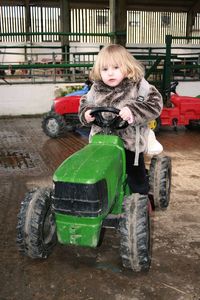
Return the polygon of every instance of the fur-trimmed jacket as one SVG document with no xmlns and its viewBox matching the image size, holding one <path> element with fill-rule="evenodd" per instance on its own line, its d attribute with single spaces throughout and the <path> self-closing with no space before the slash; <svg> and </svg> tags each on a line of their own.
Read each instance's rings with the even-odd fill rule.
<svg viewBox="0 0 200 300">
<path fill-rule="evenodd" d="M 143 79 L 137 83 L 130 79 L 126 78 L 117 86 L 113 87 L 108 86 L 101 81 L 98 81 L 93 84 L 89 92 L 81 98 L 79 110 L 79 117 L 82 124 L 88 125 L 84 117 L 84 113 L 89 109 L 102 106 L 113 107 L 120 109 L 126 106 L 130 109 L 133 115 L 133 123 L 126 128 L 121 130 L 118 130 L 114 133 L 121 137 L 124 143 L 124 147 L 129 150 L 135 152 L 145 152 L 146 146 L 146 139 L 148 128 L 148 122 L 155 119 L 160 115 L 163 105 L 162 96 L 154 86 L 149 84 L 145 79 Z M 90 137 L 95 134 L 101 132 L 101 128 L 93 124 L 90 133 Z M 144 86 L 145 84 L 146 94 L 144 97 L 140 97 L 141 85 L 141 81 Z M 139 137 L 137 138 L 137 133 L 139 127 Z M 138 144 L 139 150 L 137 149 L 136 143 Z M 139 142 L 137 143 L 136 138 Z"/>
</svg>

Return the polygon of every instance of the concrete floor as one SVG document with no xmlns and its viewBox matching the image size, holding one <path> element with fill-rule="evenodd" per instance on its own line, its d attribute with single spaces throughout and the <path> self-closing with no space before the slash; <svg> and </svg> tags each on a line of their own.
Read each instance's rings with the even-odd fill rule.
<svg viewBox="0 0 200 300">
<path fill-rule="evenodd" d="M 171 202 L 166 212 L 152 212 L 153 232 L 153 253 L 151 269 L 148 273 L 135 274 L 122 268 L 119 253 L 119 236 L 115 231 L 107 229 L 102 245 L 95 249 L 80 248 L 57 245 L 47 260 L 34 260 L 20 255 L 16 246 L 16 233 L 17 215 L 25 192 L 34 186 L 42 186 L 51 185 L 52 174 L 57 166 L 68 156 L 82 147 L 87 143 L 87 138 L 77 133 L 69 133 L 66 137 L 54 140 L 46 137 L 42 131 L 40 118 L 12 118 L 0 120 L 0 223 L 1 233 L 0 256 L 0 300 L 62 300 L 66 299 L 75 300 L 99 300 L 103 299 L 120 300 L 200 300 L 200 294 L 200 145 L 200 130 L 190 131 L 181 128 L 176 132 L 169 128 L 162 130 L 158 137 L 164 147 L 166 154 L 171 156 L 173 164 Z"/>
</svg>

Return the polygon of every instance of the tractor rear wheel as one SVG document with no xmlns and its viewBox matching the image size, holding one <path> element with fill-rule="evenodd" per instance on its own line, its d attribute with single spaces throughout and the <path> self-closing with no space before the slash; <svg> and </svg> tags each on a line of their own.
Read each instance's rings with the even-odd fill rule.
<svg viewBox="0 0 200 300">
<path fill-rule="evenodd" d="M 190 120 L 188 125 L 185 125 L 185 126 L 188 130 L 192 130 L 199 129 L 200 127 L 200 119 L 198 120 Z"/>
<path fill-rule="evenodd" d="M 56 228 L 54 217 L 52 213 L 51 206 L 51 189 L 47 188 L 37 188 L 27 193 L 24 199 L 21 204 L 21 208 L 18 215 L 17 234 L 17 243 L 19 250 L 23 255 L 28 256 L 32 258 L 46 258 L 51 252 L 57 241 Z"/>
<path fill-rule="evenodd" d="M 154 205 L 155 209 L 162 210 L 166 209 L 168 207 L 170 199 L 171 183 L 171 158 L 167 156 L 154 156 L 151 160 L 149 175 L 150 193 L 153 197 Z"/>
<path fill-rule="evenodd" d="M 119 229 L 121 237 L 120 248 L 120 252 L 122 263 L 125 268 L 131 269 L 136 272 L 147 270 L 150 268 L 151 258 L 150 227 L 149 204 L 148 195 L 133 194 L 125 198 L 124 205 L 124 211 L 121 218 L 119 225 Z"/>
<path fill-rule="evenodd" d="M 66 127 L 66 122 L 64 116 L 58 114 L 53 111 L 49 111 L 44 117 L 42 121 L 42 128 L 46 135 L 52 138 L 56 138 L 60 136 L 64 135 Z"/>
</svg>

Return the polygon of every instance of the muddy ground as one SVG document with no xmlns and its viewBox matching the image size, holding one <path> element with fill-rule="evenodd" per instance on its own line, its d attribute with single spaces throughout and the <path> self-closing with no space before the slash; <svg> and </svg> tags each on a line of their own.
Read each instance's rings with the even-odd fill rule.
<svg viewBox="0 0 200 300">
<path fill-rule="evenodd" d="M 25 192 L 33 186 L 51 185 L 51 178 L 54 171 L 63 159 L 82 147 L 87 143 L 87 137 L 78 133 L 70 133 L 64 138 L 53 140 L 44 135 L 41 129 L 41 118 L 13 118 L 0 120 L 0 230 L 1 234 L 0 253 L 0 300 L 62 300 L 66 299 L 75 300 L 99 300 L 103 299 L 114 300 L 195 300 L 200 299 L 200 130 L 190 131 L 180 127 L 177 132 L 169 128 L 162 130 L 157 138 L 164 144 L 165 153 L 171 157 L 173 166 L 171 200 L 169 207 L 166 211 L 152 212 L 153 232 L 153 253 L 151 269 L 148 273 L 136 274 L 122 268 L 119 253 L 119 237 L 117 233 L 110 229 L 106 231 L 102 245 L 95 249 L 80 248 L 65 246 L 58 244 L 47 260 L 34 260 L 20 255 L 16 246 L 16 233 L 17 215 Z"/>
</svg>

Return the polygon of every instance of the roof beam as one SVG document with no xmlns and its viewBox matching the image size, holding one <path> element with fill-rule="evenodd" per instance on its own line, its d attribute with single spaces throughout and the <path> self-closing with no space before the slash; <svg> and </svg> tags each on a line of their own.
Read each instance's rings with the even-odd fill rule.
<svg viewBox="0 0 200 300">
<path fill-rule="evenodd" d="M 200 0 L 175 0 L 177 1 L 171 0 L 127 0 L 126 9 L 130 10 L 143 11 L 149 11 L 182 12 L 187 12 L 191 10 L 195 11 L 200 13 Z M 100 0 L 96 1 L 92 0 L 69 0 L 69 8 L 83 8 L 98 9 L 102 9 L 109 8 L 109 0 Z M 60 7 L 60 0 L 29 0 L 29 5 L 38 6 Z M 17 5 L 25 5 L 26 0 L 0 0 L 0 5 L 6 5 L 10 6 Z"/>
<path fill-rule="evenodd" d="M 190 8 L 188 12 L 191 11 L 200 11 L 200 0 L 196 0 Z"/>
</svg>

